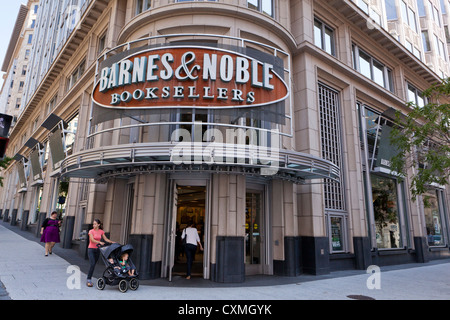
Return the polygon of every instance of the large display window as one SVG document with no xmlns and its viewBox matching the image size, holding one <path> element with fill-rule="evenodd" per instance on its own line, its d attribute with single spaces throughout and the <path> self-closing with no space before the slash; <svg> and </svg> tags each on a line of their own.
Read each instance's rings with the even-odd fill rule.
<svg viewBox="0 0 450 320">
<path fill-rule="evenodd" d="M 391 147 L 389 138 L 393 123 L 387 118 L 380 113 L 362 104 L 357 104 L 361 115 L 360 122 L 361 146 L 365 186 L 366 211 L 368 216 L 369 227 L 369 231 L 371 238 L 372 246 L 379 249 L 395 249 L 408 247 L 410 240 L 408 233 L 408 217 L 406 209 L 404 191 L 404 182 L 398 179 L 395 174 L 391 172 L 390 165 L 391 159 L 395 152 L 395 148 Z"/>
<path fill-rule="evenodd" d="M 373 208 L 376 232 L 376 242 L 378 248 L 402 248 L 402 242 L 400 234 L 401 233 L 398 205 L 398 199 L 397 184 L 395 179 L 385 177 L 372 174 L 370 176 L 371 180 Z"/>
<path fill-rule="evenodd" d="M 445 244 L 444 233 L 444 228 L 441 209 L 439 196 L 440 192 L 434 189 L 430 189 L 423 195 L 424 201 L 424 212 L 425 220 L 427 235 L 427 241 L 429 246 L 442 246 Z"/>
</svg>

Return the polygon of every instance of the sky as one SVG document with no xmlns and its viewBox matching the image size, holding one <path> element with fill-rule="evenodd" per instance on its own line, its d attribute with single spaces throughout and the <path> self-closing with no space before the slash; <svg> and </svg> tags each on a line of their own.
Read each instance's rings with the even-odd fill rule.
<svg viewBox="0 0 450 320">
<path fill-rule="evenodd" d="M 21 3 L 26 5 L 27 1 L 25 0 L 1 0 L 0 21 L 0 68 L 3 63 L 4 59 L 9 43 L 19 10 Z M 0 90 L 3 83 L 3 78 L 4 73 L 1 71 L 0 82 Z"/>
</svg>

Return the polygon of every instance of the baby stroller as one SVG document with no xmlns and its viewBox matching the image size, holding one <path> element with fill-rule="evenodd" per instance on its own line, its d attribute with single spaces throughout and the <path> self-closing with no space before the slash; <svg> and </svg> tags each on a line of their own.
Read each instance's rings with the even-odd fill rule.
<svg viewBox="0 0 450 320">
<path fill-rule="evenodd" d="M 112 286 L 119 285 L 119 290 L 123 293 L 127 292 L 128 288 L 134 291 L 138 289 L 139 285 L 138 274 L 136 269 L 131 259 L 131 255 L 133 251 L 133 247 L 130 245 L 121 245 L 116 243 L 99 247 L 101 257 L 107 268 L 105 270 L 102 277 L 97 280 L 97 289 L 102 290 L 108 285 Z M 126 267 L 120 266 L 119 260 L 123 253 L 128 253 L 129 256 L 127 262 Z M 127 271 L 135 269 L 134 275 L 129 275 Z"/>
</svg>

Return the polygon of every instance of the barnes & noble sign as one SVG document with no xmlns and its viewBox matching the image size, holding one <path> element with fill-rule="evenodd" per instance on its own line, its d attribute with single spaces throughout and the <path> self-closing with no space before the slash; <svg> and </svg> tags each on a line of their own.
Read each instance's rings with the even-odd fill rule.
<svg viewBox="0 0 450 320">
<path fill-rule="evenodd" d="M 272 64 L 260 61 L 240 53 L 224 49 L 198 46 L 188 47 L 178 47 L 174 46 L 147 50 L 131 55 L 109 66 L 104 66 L 100 71 L 98 80 L 94 89 L 93 98 L 97 105 L 110 108 L 156 108 L 181 107 L 216 108 L 254 107 L 277 103 L 285 100 L 289 95 L 289 89 L 281 77 L 275 72 Z"/>
</svg>

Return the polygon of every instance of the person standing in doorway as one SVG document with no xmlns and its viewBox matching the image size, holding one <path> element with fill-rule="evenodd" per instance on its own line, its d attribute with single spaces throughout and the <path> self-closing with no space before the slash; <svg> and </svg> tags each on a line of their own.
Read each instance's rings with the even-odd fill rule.
<svg viewBox="0 0 450 320">
<path fill-rule="evenodd" d="M 99 219 L 95 219 L 93 223 L 93 228 L 89 232 L 89 237 L 88 256 L 90 264 L 90 267 L 87 278 L 87 286 L 92 288 L 93 284 L 91 280 L 97 262 L 99 258 L 100 252 L 98 245 L 104 245 L 106 242 L 111 243 L 115 243 L 106 237 L 101 221 Z"/>
<path fill-rule="evenodd" d="M 186 244 L 185 249 L 187 261 L 187 274 L 186 279 L 191 279 L 191 270 L 193 262 L 195 258 L 195 254 L 197 250 L 197 244 L 199 245 L 201 252 L 203 249 L 195 224 L 192 222 L 190 222 L 187 228 L 184 229 L 181 237 L 183 240 L 186 236 Z"/>
<path fill-rule="evenodd" d="M 61 221 L 57 219 L 57 211 L 52 211 L 50 218 L 45 219 L 41 227 L 41 239 L 40 241 L 45 243 L 45 256 L 48 256 L 48 254 L 52 254 L 52 250 L 56 243 L 59 243 L 60 241 L 59 229 L 61 224 Z"/>
</svg>

